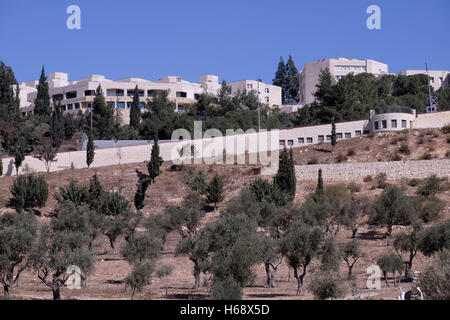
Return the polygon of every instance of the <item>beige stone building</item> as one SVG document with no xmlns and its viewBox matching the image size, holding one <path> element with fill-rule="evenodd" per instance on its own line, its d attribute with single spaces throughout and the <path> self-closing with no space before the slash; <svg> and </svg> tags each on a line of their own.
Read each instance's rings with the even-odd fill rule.
<svg viewBox="0 0 450 320">
<path fill-rule="evenodd" d="M 342 77 L 350 73 L 357 74 L 367 72 L 376 75 L 388 74 L 388 65 L 377 61 L 368 59 L 364 60 L 341 58 L 333 58 L 329 59 L 324 59 L 313 62 L 306 63 L 304 68 L 300 73 L 300 104 L 309 104 L 315 101 L 314 94 L 316 90 L 316 86 L 319 82 L 319 75 L 321 70 L 327 68 L 337 81 Z"/>
<path fill-rule="evenodd" d="M 434 89 L 434 90 L 449 88 L 450 86 L 450 71 L 446 70 L 430 70 L 429 69 L 428 74 L 430 78 L 430 84 Z M 399 71 L 398 75 L 403 75 L 407 76 L 421 74 L 427 74 L 427 70 L 404 70 L 400 72 Z"/>
<path fill-rule="evenodd" d="M 95 96 L 95 91 L 100 84 L 104 94 L 107 105 L 114 109 L 121 119 L 121 123 L 129 123 L 129 112 L 134 95 L 135 87 L 138 86 L 141 108 L 144 109 L 146 102 L 150 100 L 155 92 L 164 90 L 169 92 L 168 98 L 176 103 L 176 111 L 181 112 L 188 106 L 195 103 L 201 94 L 206 93 L 216 95 L 220 89 L 219 77 L 215 75 L 205 75 L 200 77 L 200 83 L 189 82 L 177 76 L 168 76 L 156 81 L 151 81 L 139 78 L 128 78 L 115 81 L 106 78 L 102 75 L 91 75 L 86 78 L 74 81 L 68 81 L 68 73 L 56 72 L 50 74 L 48 78 L 49 92 L 52 104 L 59 100 L 64 111 L 76 114 L 87 114 Z M 32 112 L 37 93 L 38 81 L 22 82 L 20 88 L 21 111 L 25 113 Z M 260 88 L 259 98 L 261 103 L 272 105 L 281 105 L 281 88 L 259 82 Z M 233 95 L 239 90 L 257 90 L 257 81 L 246 80 L 231 83 Z"/>
</svg>

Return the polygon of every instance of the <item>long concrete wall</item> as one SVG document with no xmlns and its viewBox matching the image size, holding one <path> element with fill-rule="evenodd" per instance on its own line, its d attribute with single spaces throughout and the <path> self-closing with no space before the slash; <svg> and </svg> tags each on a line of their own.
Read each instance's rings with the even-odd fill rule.
<svg viewBox="0 0 450 320">
<path fill-rule="evenodd" d="M 374 177 L 379 173 L 385 173 L 388 179 L 413 178 L 424 178 L 434 174 L 440 177 L 450 177 L 450 159 L 434 159 L 432 160 L 413 160 L 407 161 L 352 163 L 327 164 L 313 165 L 300 165 L 295 167 L 296 175 L 297 179 L 303 181 L 312 181 L 317 180 L 319 169 L 322 169 L 323 181 L 357 181 L 361 182 L 366 176 L 370 175 Z"/>
</svg>

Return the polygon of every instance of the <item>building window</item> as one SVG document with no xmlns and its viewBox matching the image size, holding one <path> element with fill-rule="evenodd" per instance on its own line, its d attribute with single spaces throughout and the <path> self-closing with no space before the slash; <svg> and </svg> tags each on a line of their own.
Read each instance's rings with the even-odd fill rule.
<svg viewBox="0 0 450 320">
<path fill-rule="evenodd" d="M 269 97 L 265 97 L 266 103 L 269 103 L 270 100 Z"/>
<path fill-rule="evenodd" d="M 279 140 L 279 145 L 283 147 L 285 146 L 285 140 Z"/>
<path fill-rule="evenodd" d="M 107 106 L 113 109 L 115 108 L 115 102 L 113 101 L 108 101 L 107 104 Z"/>
<path fill-rule="evenodd" d="M 57 102 L 63 100 L 63 95 L 61 94 L 55 94 L 57 95 L 53 95 L 52 100 L 53 98 L 53 102 Z"/>
<path fill-rule="evenodd" d="M 298 143 L 300 144 L 304 144 L 304 138 L 298 138 Z"/>
<path fill-rule="evenodd" d="M 362 131 L 359 130 L 355 131 L 355 135 L 356 137 L 360 137 L 361 136 L 361 132 Z"/>
<path fill-rule="evenodd" d="M 331 141 L 332 140 L 332 136 L 331 135 L 327 135 L 326 137 L 326 141 Z"/>
<path fill-rule="evenodd" d="M 125 102 L 118 102 L 118 108 L 123 109 L 125 109 Z"/>
<path fill-rule="evenodd" d="M 178 110 L 179 112 L 183 112 L 184 110 L 184 106 L 182 105 L 178 105 Z"/>
<path fill-rule="evenodd" d="M 324 142 L 324 135 L 319 135 L 318 138 L 319 143 L 320 142 Z"/>
<path fill-rule="evenodd" d="M 265 93 L 268 93 L 266 94 L 270 93 L 270 89 L 269 88 L 265 88 Z"/>
<path fill-rule="evenodd" d="M 134 97 L 135 91 L 136 90 L 127 90 L 127 96 L 132 97 Z M 139 90 L 139 95 L 140 97 L 144 97 L 144 90 Z"/>
<path fill-rule="evenodd" d="M 336 136 L 337 139 L 342 139 L 343 138 L 343 134 L 341 133 L 337 133 Z"/>
<path fill-rule="evenodd" d="M 307 143 L 313 143 L 313 138 L 311 137 L 307 137 Z"/>
<path fill-rule="evenodd" d="M 407 128 L 407 121 L 406 120 L 402 120 L 402 128 Z"/>
<path fill-rule="evenodd" d="M 67 110 L 66 105 L 62 105 L 61 108 L 61 110 L 66 111 Z"/>
<path fill-rule="evenodd" d="M 185 92 L 176 92 L 176 97 L 186 98 L 187 97 L 187 93 Z"/>
<path fill-rule="evenodd" d="M 91 96 L 95 95 L 95 91 L 91 90 L 86 90 L 85 92 L 85 96 Z"/>
<path fill-rule="evenodd" d="M 345 133 L 345 139 L 351 139 L 351 133 Z"/>
<path fill-rule="evenodd" d="M 294 143 L 293 140 L 288 140 L 288 146 L 293 146 Z"/>
<path fill-rule="evenodd" d="M 80 109 L 80 104 L 79 103 L 75 103 L 75 109 Z"/>
<path fill-rule="evenodd" d="M 370 134 L 370 130 L 363 130 L 363 134 L 366 135 L 366 134 Z"/>
<path fill-rule="evenodd" d="M 127 102 L 127 109 L 130 109 L 132 106 L 132 102 Z"/>
<path fill-rule="evenodd" d="M 253 89 L 253 85 L 251 84 L 247 84 L 247 89 Z"/>
<path fill-rule="evenodd" d="M 146 105 L 144 102 L 139 102 L 139 105 L 141 109 L 145 109 Z"/>
<path fill-rule="evenodd" d="M 124 96 L 124 90 L 120 89 L 108 89 L 107 92 L 107 96 Z"/>
<path fill-rule="evenodd" d="M 73 92 L 67 92 L 66 95 L 66 99 L 72 99 L 77 97 L 77 92 L 75 91 L 71 91 Z"/>
<path fill-rule="evenodd" d="M 391 127 L 393 128 L 397 128 L 397 120 L 391 120 Z"/>
<path fill-rule="evenodd" d="M 194 99 L 197 100 L 199 99 L 200 95 L 201 94 L 194 94 Z"/>
<path fill-rule="evenodd" d="M 374 124 L 375 131 L 376 130 L 380 129 L 379 128 L 379 123 L 377 120 Z"/>
<path fill-rule="evenodd" d="M 383 129 L 386 129 L 387 127 L 387 121 L 386 120 L 382 120 L 382 125 Z"/>
<path fill-rule="evenodd" d="M 68 110 L 73 110 L 73 104 L 68 104 L 67 107 Z"/>
</svg>

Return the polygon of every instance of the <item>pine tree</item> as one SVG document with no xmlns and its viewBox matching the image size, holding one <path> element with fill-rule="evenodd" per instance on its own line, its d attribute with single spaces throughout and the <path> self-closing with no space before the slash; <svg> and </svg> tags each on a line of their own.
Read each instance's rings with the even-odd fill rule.
<svg viewBox="0 0 450 320">
<path fill-rule="evenodd" d="M 332 119 L 332 125 L 331 136 L 331 140 L 332 150 L 334 150 L 334 148 L 337 143 L 336 127 L 334 117 Z"/>
<path fill-rule="evenodd" d="M 224 198 L 223 181 L 221 176 L 220 176 L 216 173 L 210 182 L 207 189 L 207 198 L 210 203 L 214 203 L 214 208 L 217 209 L 217 203 L 221 202 Z"/>
<path fill-rule="evenodd" d="M 335 98 L 334 86 L 335 84 L 334 79 L 330 72 L 328 68 L 321 70 L 319 76 L 319 82 L 316 86 L 316 91 L 313 95 L 322 107 L 331 106 L 335 104 L 334 98 Z"/>
<path fill-rule="evenodd" d="M 279 166 L 278 171 L 274 178 L 274 182 L 286 195 L 289 201 L 291 201 L 294 199 L 296 191 L 296 181 L 294 164 L 292 152 L 292 149 L 289 155 L 288 152 L 285 148 L 280 154 L 279 159 Z"/>
<path fill-rule="evenodd" d="M 288 103 L 293 103 L 295 104 L 299 102 L 299 73 L 291 56 L 290 54 L 288 60 L 286 64 L 286 71 L 287 85 L 285 90 L 286 92 L 286 99 Z"/>
<path fill-rule="evenodd" d="M 92 163 L 94 159 L 95 152 L 95 148 L 92 135 L 93 134 L 89 133 L 88 138 L 87 148 L 86 157 L 87 155 L 86 161 L 88 168 L 89 168 Z"/>
<path fill-rule="evenodd" d="M 35 101 L 34 115 L 42 116 L 48 122 L 51 115 L 50 99 L 49 90 L 47 79 L 45 73 L 44 66 L 43 66 L 37 90 L 37 95 Z"/>
<path fill-rule="evenodd" d="M 94 132 L 92 133 L 96 138 L 101 139 L 111 139 L 113 134 L 114 126 L 114 114 L 112 109 L 107 107 L 104 95 L 101 86 L 99 85 L 96 90 L 95 98 L 94 98 L 92 106 L 93 114 L 93 126 Z"/>
<path fill-rule="evenodd" d="M 280 62 L 279 60 L 278 68 L 275 74 L 275 78 L 272 80 L 272 84 L 278 86 L 282 88 L 282 103 L 285 103 L 287 99 L 287 93 L 286 91 L 288 78 L 287 77 L 287 73 L 286 66 L 282 57 L 280 57 Z"/>
<path fill-rule="evenodd" d="M 156 139 L 155 138 L 151 153 L 151 157 L 150 161 L 147 165 L 148 170 L 150 178 L 153 184 L 156 178 L 156 177 L 160 175 L 160 168 L 164 160 L 160 157 L 159 153 L 159 149 L 158 140 Z"/>
<path fill-rule="evenodd" d="M 138 129 L 141 119 L 141 114 L 139 102 L 139 93 L 138 86 L 136 85 L 132 103 L 130 111 L 130 124 L 133 128 Z"/>
<path fill-rule="evenodd" d="M 318 184 L 317 184 L 314 196 L 314 200 L 317 202 L 321 201 L 323 199 L 324 191 L 323 180 L 322 175 L 322 171 L 323 170 L 319 169 L 318 176 Z"/>
</svg>

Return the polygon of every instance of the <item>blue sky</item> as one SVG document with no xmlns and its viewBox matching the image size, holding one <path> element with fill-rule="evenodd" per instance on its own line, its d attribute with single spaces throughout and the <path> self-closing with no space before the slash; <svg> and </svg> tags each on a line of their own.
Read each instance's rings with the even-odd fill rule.
<svg viewBox="0 0 450 320">
<path fill-rule="evenodd" d="M 370 58 L 389 64 L 389 72 L 396 72 L 406 69 L 423 69 L 426 60 L 431 69 L 450 69 L 450 0 L 347 0 L 343 1 L 327 0 L 304 1 L 300 0 L 230 0 L 226 1 L 210 0 L 129 0 L 125 1 L 99 0 L 0 0 L 0 59 L 13 68 L 19 82 L 37 79 L 44 63 L 47 73 L 58 71 L 67 72 L 71 81 L 93 74 L 102 74 L 111 79 L 138 77 L 155 80 L 167 75 L 178 75 L 187 80 L 197 82 L 202 74 L 215 74 L 228 81 L 260 78 L 266 82 L 271 82 L 280 57 L 291 54 L 300 71 L 307 62 L 329 57 Z M 381 30 L 370 30 L 366 27 L 367 7 L 373 4 L 381 8 Z M 66 8 L 73 3 L 81 8 L 81 30 L 68 30 Z"/>
</svg>

